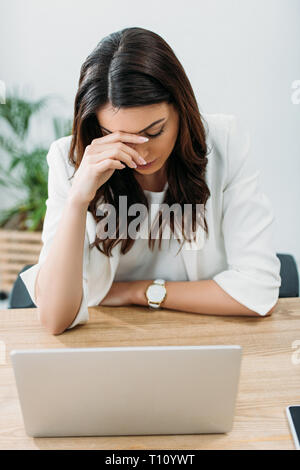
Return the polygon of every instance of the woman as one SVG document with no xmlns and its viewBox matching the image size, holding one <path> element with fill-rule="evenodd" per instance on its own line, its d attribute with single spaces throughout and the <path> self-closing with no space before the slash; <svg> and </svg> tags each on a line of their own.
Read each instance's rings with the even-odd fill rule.
<svg viewBox="0 0 300 470">
<path fill-rule="evenodd" d="M 274 250 L 272 236 L 274 216 L 270 202 L 259 187 L 259 174 L 254 167 L 249 152 L 249 140 L 235 116 L 222 114 L 200 114 L 192 88 L 182 66 L 169 46 L 159 35 L 142 28 L 127 28 L 105 37 L 83 63 L 75 102 L 72 135 L 57 140 L 51 144 L 47 157 L 49 167 L 47 208 L 42 235 L 43 244 L 38 263 L 20 275 L 39 309 L 40 321 L 52 334 L 61 334 L 64 330 L 88 322 L 88 306 L 101 305 L 117 306 L 134 304 L 149 307 L 161 307 L 189 312 L 207 314 L 269 316 L 277 303 L 281 282 L 280 262 Z M 198 237 L 186 237 L 185 225 L 180 225 L 183 243 L 178 254 L 173 248 L 178 248 L 178 226 L 170 218 L 170 236 L 168 248 L 161 249 L 162 239 L 156 241 L 128 236 L 128 231 L 122 233 L 120 221 L 123 213 L 119 197 L 126 197 L 128 209 L 138 202 L 148 208 L 156 203 L 194 207 L 191 214 L 192 230 Z M 105 239 L 105 229 L 109 224 L 105 210 L 106 205 L 115 209 L 115 229 Z M 203 224 L 197 224 L 198 213 L 195 206 L 204 208 L 201 213 Z M 166 227 L 158 212 L 153 211 L 159 226 Z M 132 219 L 128 210 L 127 228 Z M 137 231 L 144 227 L 142 218 Z"/>
</svg>

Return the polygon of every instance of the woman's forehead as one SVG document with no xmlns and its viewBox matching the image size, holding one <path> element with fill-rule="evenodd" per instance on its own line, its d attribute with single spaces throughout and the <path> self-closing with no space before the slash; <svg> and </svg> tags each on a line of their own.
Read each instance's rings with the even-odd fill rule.
<svg viewBox="0 0 300 470">
<path fill-rule="evenodd" d="M 123 108 L 117 109 L 112 107 L 111 104 L 101 108 L 97 112 L 97 117 L 100 126 L 111 132 L 119 131 L 133 133 L 140 133 L 152 124 L 156 122 L 159 124 L 165 121 L 169 116 L 170 111 L 167 104 L 163 103 L 158 104 L 128 108 Z"/>
</svg>

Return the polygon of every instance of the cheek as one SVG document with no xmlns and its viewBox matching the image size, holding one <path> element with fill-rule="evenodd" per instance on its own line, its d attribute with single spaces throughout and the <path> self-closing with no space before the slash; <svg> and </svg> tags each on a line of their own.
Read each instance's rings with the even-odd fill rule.
<svg viewBox="0 0 300 470">
<path fill-rule="evenodd" d="M 168 157 L 172 149 L 174 144 L 173 139 L 169 138 L 159 139 L 155 142 L 151 142 L 151 146 L 149 147 L 150 153 L 156 153 L 158 157 L 166 158 Z"/>
<path fill-rule="evenodd" d="M 169 157 L 173 149 L 175 142 L 176 139 L 170 138 L 169 138 L 165 140 L 161 146 L 160 153 L 161 156 L 166 159 Z"/>
</svg>

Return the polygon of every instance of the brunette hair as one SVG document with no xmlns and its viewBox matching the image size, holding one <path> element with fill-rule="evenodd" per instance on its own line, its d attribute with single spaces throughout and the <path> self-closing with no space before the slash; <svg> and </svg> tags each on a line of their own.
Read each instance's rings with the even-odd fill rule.
<svg viewBox="0 0 300 470">
<path fill-rule="evenodd" d="M 168 187 L 163 202 L 169 206 L 178 202 L 183 209 L 185 204 L 193 204 L 192 229 L 195 230 L 196 224 L 195 204 L 202 204 L 204 208 L 210 194 L 205 178 L 208 151 L 206 139 L 206 122 L 200 112 L 189 80 L 181 64 L 170 47 L 158 34 L 140 27 L 130 27 L 110 34 L 102 39 L 81 66 L 79 82 L 74 105 L 74 115 L 71 144 L 68 157 L 71 164 L 75 166 L 75 172 L 80 164 L 86 147 L 95 139 L 103 136 L 96 114 L 97 110 L 109 102 L 116 109 L 142 106 L 164 102 L 173 103 L 179 115 L 180 124 L 177 139 L 170 156 L 166 162 L 166 172 L 168 180 Z M 97 203 L 99 199 L 114 206 L 116 210 L 116 237 L 102 239 L 96 236 L 92 245 L 109 257 L 115 244 L 121 243 L 121 253 L 125 254 L 132 247 L 135 240 L 131 238 L 119 238 L 119 196 L 127 196 L 128 207 L 134 203 L 148 204 L 145 194 L 130 168 L 126 167 L 122 170 L 115 170 L 112 176 L 97 191 L 88 208 L 97 223 L 103 219 L 103 215 L 97 215 Z M 203 212 L 204 230 L 208 236 L 207 222 Z M 174 234 L 174 220 L 171 216 L 169 226 Z M 149 246 L 152 250 L 156 239 L 149 238 Z M 128 216 L 129 223 L 133 217 Z M 158 226 L 161 228 L 161 219 Z"/>
</svg>

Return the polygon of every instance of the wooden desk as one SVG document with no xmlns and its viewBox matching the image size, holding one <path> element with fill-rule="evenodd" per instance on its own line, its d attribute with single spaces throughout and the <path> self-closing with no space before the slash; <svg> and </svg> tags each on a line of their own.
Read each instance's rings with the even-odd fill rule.
<svg viewBox="0 0 300 470">
<path fill-rule="evenodd" d="M 0 341 L 4 342 L 6 351 L 0 367 L 0 449 L 7 449 L 182 449 L 295 449 L 285 413 L 285 406 L 292 404 L 300 404 L 300 344 L 293 348 L 293 342 L 300 339 L 300 298 L 280 299 L 272 316 L 263 318 L 247 317 L 227 317 L 183 313 L 172 310 L 165 310 L 150 312 L 144 307 L 95 307 L 89 308 L 90 320 L 86 325 L 76 327 L 58 336 L 51 335 L 38 323 L 37 309 L 0 310 Z M 129 436 L 104 437 L 34 438 L 28 437 L 25 432 L 12 369 L 9 354 L 12 349 L 41 348 L 161 345 L 216 345 L 240 344 L 243 348 L 243 355 L 236 411 L 233 430 L 226 434 L 187 435 Z"/>
</svg>

